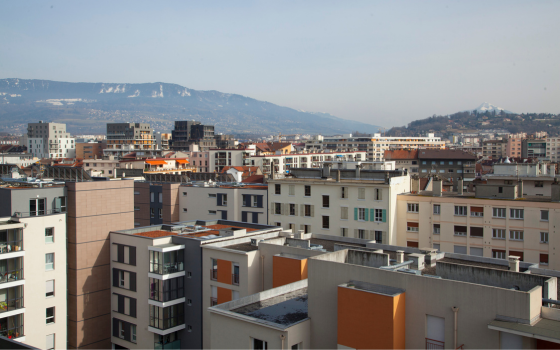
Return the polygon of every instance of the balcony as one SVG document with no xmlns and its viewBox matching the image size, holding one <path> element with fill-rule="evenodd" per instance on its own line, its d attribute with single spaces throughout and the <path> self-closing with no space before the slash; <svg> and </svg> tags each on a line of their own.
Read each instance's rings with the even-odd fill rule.
<svg viewBox="0 0 560 350">
<path fill-rule="evenodd" d="M 22 286 L 11 287 L 13 288 L 0 289 L 0 314 L 6 312 L 13 311 L 24 307 L 23 298 L 23 290 Z"/>
<path fill-rule="evenodd" d="M 182 325 L 181 329 L 184 328 L 184 317 L 183 313 L 184 305 L 182 304 L 177 304 L 169 307 L 161 308 L 153 305 L 149 305 L 149 327 L 155 330 L 155 333 L 160 334 L 162 333 L 157 331 L 158 330 L 163 331 L 173 329 Z"/>
<path fill-rule="evenodd" d="M 184 271 L 184 252 L 183 248 L 182 249 L 164 252 L 150 250 L 149 272 L 154 274 L 165 275 L 172 274 Z"/>
<path fill-rule="evenodd" d="M 445 349 L 445 343 L 441 341 L 435 340 L 429 338 L 425 338 L 426 340 L 426 349 Z"/>
<path fill-rule="evenodd" d="M 38 210 L 27 212 L 16 212 L 11 216 L 14 217 L 21 217 L 19 218 L 25 217 L 40 216 L 47 215 L 58 214 L 66 212 L 65 208 L 59 208 L 49 209 L 47 210 L 39 208 Z"/>
<path fill-rule="evenodd" d="M 0 231 L 0 254 L 14 252 L 23 250 L 23 234 L 22 229 L 11 229 L 5 230 Z"/>
<path fill-rule="evenodd" d="M 232 274 L 232 284 L 235 285 L 239 285 L 239 274 Z"/>
<path fill-rule="evenodd" d="M 0 319 L 0 336 L 6 337 L 10 339 L 15 339 L 24 336 L 23 319 L 23 314 L 17 315 Z"/>
<path fill-rule="evenodd" d="M 157 302 L 164 303 L 175 300 L 179 299 L 184 298 L 184 277 L 181 277 L 162 280 L 154 278 L 149 278 L 149 286 L 150 290 L 149 295 L 149 299 Z M 162 303 L 161 307 L 164 307 Z"/>
<path fill-rule="evenodd" d="M 181 343 L 180 339 L 174 341 L 166 343 L 162 343 L 158 342 L 159 343 L 154 343 L 154 349 L 157 350 L 161 350 L 159 349 L 166 350 L 177 350 L 181 349 Z"/>
<path fill-rule="evenodd" d="M 19 280 L 23 280 L 23 266 L 22 268 L 23 262 L 21 257 L 17 258 L 2 260 L 0 260 L 0 284 L 5 283 L 14 282 Z"/>
</svg>

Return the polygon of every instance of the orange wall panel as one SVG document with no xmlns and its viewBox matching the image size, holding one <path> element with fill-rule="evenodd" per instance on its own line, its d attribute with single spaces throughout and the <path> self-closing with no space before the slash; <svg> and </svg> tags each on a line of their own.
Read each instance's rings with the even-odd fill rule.
<svg viewBox="0 0 560 350">
<path fill-rule="evenodd" d="M 217 287 L 217 299 L 218 304 L 219 304 L 231 301 L 232 299 L 232 291 L 229 289 L 225 288 Z"/>
<path fill-rule="evenodd" d="M 396 349 L 405 347 L 405 293 L 394 297 L 343 287 L 338 287 L 338 344 L 357 349 Z"/>
<path fill-rule="evenodd" d="M 273 286 L 274 288 L 301 280 L 307 278 L 307 259 L 302 260 L 277 256 L 273 256 Z M 305 278 L 303 276 L 305 270 Z"/>
<path fill-rule="evenodd" d="M 218 268 L 217 277 L 217 281 L 221 283 L 230 284 L 231 286 L 232 282 L 232 265 L 231 261 L 224 260 L 218 259 L 217 264 Z"/>
</svg>

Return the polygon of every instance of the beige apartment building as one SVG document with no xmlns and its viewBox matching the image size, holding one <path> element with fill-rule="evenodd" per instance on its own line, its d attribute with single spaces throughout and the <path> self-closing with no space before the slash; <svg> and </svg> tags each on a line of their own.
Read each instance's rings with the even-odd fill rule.
<svg viewBox="0 0 560 350">
<path fill-rule="evenodd" d="M 498 140 L 487 140 L 482 142 L 483 150 L 483 157 L 489 157 L 487 158 L 498 159 L 506 157 L 506 148 L 508 141 L 500 139 Z"/>
<path fill-rule="evenodd" d="M 289 178 L 269 180 L 269 224 L 280 226 L 295 233 L 302 229 L 305 233 L 317 232 L 322 234 L 375 240 L 387 244 L 397 244 L 397 224 L 398 218 L 396 210 L 398 194 L 410 192 L 410 179 L 408 174 L 401 170 L 362 170 L 360 165 L 355 169 L 332 169 L 327 166 L 320 169 L 293 169 Z"/>
<path fill-rule="evenodd" d="M 210 348 L 291 349 L 381 349 L 426 348 L 430 349 L 497 348 L 556 348 L 560 342 L 560 311 L 542 300 L 556 299 L 558 291 L 556 272 L 539 269 L 514 257 L 508 260 L 475 257 L 461 254 L 442 253 L 429 249 L 383 245 L 365 241 L 358 247 L 339 241 L 340 237 L 323 237 L 325 241 L 332 240 L 333 248 L 306 259 L 307 279 L 298 280 L 209 308 L 211 333 Z"/>
<path fill-rule="evenodd" d="M 560 184 L 553 184 L 553 197 L 529 196 L 521 196 L 522 184 L 504 185 L 476 185 L 476 193 L 439 192 L 435 189 L 441 181 L 434 181 L 434 191 L 425 191 L 414 194 L 410 193 L 398 195 L 397 214 L 400 219 L 397 227 L 398 245 L 413 247 L 430 247 L 441 251 L 504 259 L 510 256 L 517 256 L 522 261 L 538 264 L 543 269 L 560 270 L 560 260 L 555 253 L 555 248 L 560 246 L 560 239 L 556 233 L 556 226 L 560 225 Z"/>
</svg>

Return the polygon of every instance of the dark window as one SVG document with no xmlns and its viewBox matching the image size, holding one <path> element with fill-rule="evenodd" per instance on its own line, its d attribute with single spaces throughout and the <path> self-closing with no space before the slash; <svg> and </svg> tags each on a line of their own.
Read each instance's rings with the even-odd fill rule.
<svg viewBox="0 0 560 350">
<path fill-rule="evenodd" d="M 294 216 L 295 214 L 295 204 L 289 204 L 289 207 L 290 213 L 288 214 Z"/>
<path fill-rule="evenodd" d="M 307 185 L 305 187 L 305 194 L 303 195 L 307 196 L 311 196 L 311 186 Z"/>
<path fill-rule="evenodd" d="M 483 227 L 470 227 L 470 236 L 473 237 L 483 237 Z"/>
<path fill-rule="evenodd" d="M 153 278 L 149 278 L 149 298 L 156 301 L 165 302 L 185 297 L 184 296 L 184 277 L 180 277 L 176 278 L 163 280 Z"/>
<path fill-rule="evenodd" d="M 325 208 L 329 208 L 329 197 L 328 195 L 324 195 L 322 196 L 323 202 L 322 206 Z"/>
<path fill-rule="evenodd" d="M 275 194 L 279 195 L 280 193 L 281 195 L 281 185 L 279 184 L 275 184 Z"/>
<path fill-rule="evenodd" d="M 158 307 L 153 305 L 149 305 L 149 313 L 150 321 L 149 325 L 152 327 L 163 330 L 168 329 L 184 324 L 184 314 L 183 316 L 184 303 L 178 304 L 163 308 Z"/>
<path fill-rule="evenodd" d="M 322 216 L 322 226 L 324 229 L 328 229 L 330 227 L 329 224 L 329 216 Z"/>
</svg>

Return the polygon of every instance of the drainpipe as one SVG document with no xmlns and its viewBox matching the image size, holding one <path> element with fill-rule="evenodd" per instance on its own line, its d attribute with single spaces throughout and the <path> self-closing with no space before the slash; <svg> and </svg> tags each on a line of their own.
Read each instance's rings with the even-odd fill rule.
<svg viewBox="0 0 560 350">
<path fill-rule="evenodd" d="M 261 255 L 261 271 L 262 291 L 264 291 L 265 290 L 264 285 L 264 257 L 265 256 Z"/>
<path fill-rule="evenodd" d="M 457 307 L 452 307 L 452 309 L 454 313 L 454 348 L 457 349 L 457 338 L 458 320 L 458 314 L 459 308 Z"/>
<path fill-rule="evenodd" d="M 282 343 L 281 349 L 283 350 L 284 348 L 285 335 L 283 334 L 281 335 L 280 336 Z"/>
</svg>

